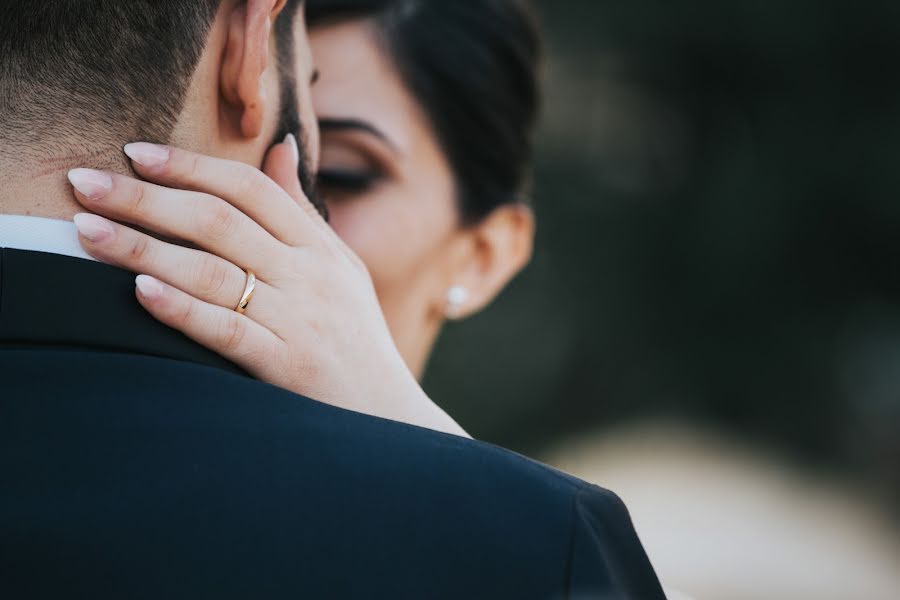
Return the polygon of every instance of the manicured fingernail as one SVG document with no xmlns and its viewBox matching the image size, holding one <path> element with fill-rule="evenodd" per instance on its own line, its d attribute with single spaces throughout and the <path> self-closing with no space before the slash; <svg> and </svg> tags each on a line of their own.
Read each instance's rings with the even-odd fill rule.
<svg viewBox="0 0 900 600">
<path fill-rule="evenodd" d="M 161 297 L 164 293 L 164 289 L 160 281 L 152 277 L 145 275 L 139 275 L 136 279 L 136 286 L 138 291 L 142 297 L 148 300 L 153 300 Z"/>
<path fill-rule="evenodd" d="M 115 233 L 112 223 L 103 217 L 91 214 L 82 213 L 74 215 L 74 222 L 80 234 L 85 238 L 92 242 L 97 243 L 111 239 Z"/>
<path fill-rule="evenodd" d="M 90 169 L 84 169 L 81 168 L 68 171 L 68 179 L 75 189 L 84 196 L 89 199 L 95 200 L 105 197 L 112 189 L 112 178 L 106 173 Z"/>
<path fill-rule="evenodd" d="M 131 143 L 124 146 L 124 151 L 127 156 L 140 165 L 149 168 L 157 168 L 163 166 L 169 161 L 170 155 L 169 147 L 143 142 Z"/>
<path fill-rule="evenodd" d="M 289 145 L 293 155 L 295 164 L 299 165 L 300 157 L 299 146 L 296 138 L 292 133 L 288 133 L 284 139 L 284 143 Z"/>
</svg>

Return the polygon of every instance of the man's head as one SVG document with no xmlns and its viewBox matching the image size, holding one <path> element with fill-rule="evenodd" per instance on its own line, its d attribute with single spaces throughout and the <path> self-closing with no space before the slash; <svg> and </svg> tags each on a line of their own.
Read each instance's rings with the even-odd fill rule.
<svg viewBox="0 0 900 600">
<path fill-rule="evenodd" d="M 122 143 L 140 140 L 175 144 L 194 150 L 259 166 L 267 148 L 289 132 L 317 147 L 317 134 L 309 93 L 312 64 L 299 0 L 35 0 L 5 4 L 0 9 L 0 173 L 25 182 L 56 177 L 75 165 L 122 170 L 126 164 L 120 150 Z M 0 212 L 17 212 L 8 200 L 0 189 Z"/>
</svg>

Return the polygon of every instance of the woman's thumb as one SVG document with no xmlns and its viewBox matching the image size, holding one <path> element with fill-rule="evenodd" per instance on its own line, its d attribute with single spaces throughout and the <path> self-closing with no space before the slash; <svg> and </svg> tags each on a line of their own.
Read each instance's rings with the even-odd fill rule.
<svg viewBox="0 0 900 600">
<path fill-rule="evenodd" d="M 274 181 L 301 205 L 309 203 L 300 182 L 298 172 L 300 157 L 299 147 L 294 134 L 288 134 L 283 142 L 272 147 L 266 155 L 263 166 L 264 173 Z"/>
</svg>

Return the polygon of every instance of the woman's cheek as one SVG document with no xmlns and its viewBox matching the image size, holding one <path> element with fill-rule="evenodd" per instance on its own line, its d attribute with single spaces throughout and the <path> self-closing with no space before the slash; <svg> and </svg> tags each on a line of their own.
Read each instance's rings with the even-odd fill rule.
<svg viewBox="0 0 900 600">
<path fill-rule="evenodd" d="M 394 237 L 390 222 L 384 219 L 383 210 L 375 200 L 352 200 L 334 204 L 329 207 L 331 214 L 331 225 L 342 239 L 363 261 L 370 273 L 377 289 L 381 289 L 390 278 L 390 271 L 401 258 L 391 246 L 390 240 Z"/>
</svg>

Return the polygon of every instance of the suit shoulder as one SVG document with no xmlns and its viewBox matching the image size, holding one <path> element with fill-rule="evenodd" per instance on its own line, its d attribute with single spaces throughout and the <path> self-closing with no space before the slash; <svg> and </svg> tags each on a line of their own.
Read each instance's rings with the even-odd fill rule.
<svg viewBox="0 0 900 600">
<path fill-rule="evenodd" d="M 356 446 L 363 445 L 377 448 L 379 452 L 401 452 L 425 460 L 434 460 L 442 464 L 463 463 L 472 468 L 491 470 L 502 468 L 528 479 L 540 481 L 558 491 L 571 496 L 583 490 L 605 491 L 564 472 L 515 452 L 493 444 L 443 433 L 408 424 L 346 410 L 322 403 L 255 380 L 207 367 L 195 366 L 194 370 L 203 372 L 222 383 L 239 402 L 252 397 L 252 406 L 257 413 L 266 411 L 260 400 L 279 411 L 288 426 L 291 422 L 289 415 L 297 416 L 293 426 L 316 430 L 307 432 L 326 434 L 330 440 L 341 439 Z"/>
<path fill-rule="evenodd" d="M 627 599 L 664 600 L 665 596 L 657 576 L 635 530 L 625 504 L 615 493 L 596 486 L 586 485 L 579 490 L 574 503 L 572 540 L 569 555 L 568 573 L 569 581 L 568 585 L 574 597 L 613 597 Z"/>
</svg>

